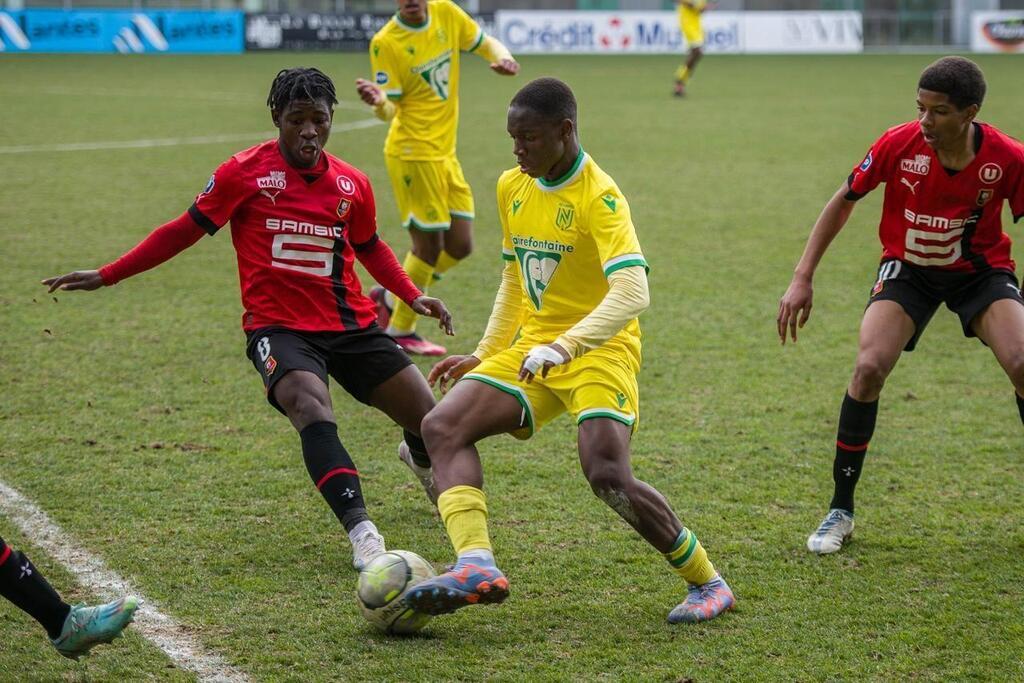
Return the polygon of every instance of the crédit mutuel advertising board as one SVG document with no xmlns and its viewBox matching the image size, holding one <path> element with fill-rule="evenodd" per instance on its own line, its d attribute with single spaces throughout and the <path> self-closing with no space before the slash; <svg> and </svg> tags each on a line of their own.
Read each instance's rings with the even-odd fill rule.
<svg viewBox="0 0 1024 683">
<path fill-rule="evenodd" d="M 634 12 L 574 11 L 517 11 L 499 10 L 495 16 L 499 37 L 514 54 L 539 53 L 585 54 L 678 53 L 685 48 L 676 13 L 671 11 Z M 704 48 L 707 53 L 857 53 L 863 50 L 862 17 L 860 12 L 846 11 L 824 12 L 746 12 L 708 11 L 702 18 L 705 36 Z"/>
</svg>

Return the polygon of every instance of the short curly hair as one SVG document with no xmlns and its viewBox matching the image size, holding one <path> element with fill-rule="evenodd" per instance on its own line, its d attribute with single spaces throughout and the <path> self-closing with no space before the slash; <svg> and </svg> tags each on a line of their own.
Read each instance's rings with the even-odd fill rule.
<svg viewBox="0 0 1024 683">
<path fill-rule="evenodd" d="M 976 63 L 968 59 L 957 56 L 946 56 L 929 65 L 922 73 L 917 88 L 946 94 L 952 104 L 961 110 L 973 104 L 981 106 L 986 92 L 986 85 L 983 73 Z"/>
<path fill-rule="evenodd" d="M 563 82 L 554 78 L 547 77 L 533 80 L 520 89 L 512 99 L 510 106 L 524 107 L 533 111 L 546 120 L 559 122 L 568 119 L 575 125 L 577 121 L 577 103 L 571 88 Z"/>
</svg>

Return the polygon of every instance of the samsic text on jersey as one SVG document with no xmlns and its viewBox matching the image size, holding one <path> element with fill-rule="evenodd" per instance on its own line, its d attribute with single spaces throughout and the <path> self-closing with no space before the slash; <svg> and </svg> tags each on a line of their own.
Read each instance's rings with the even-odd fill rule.
<svg viewBox="0 0 1024 683">
<path fill-rule="evenodd" d="M 324 152 L 320 164 L 321 174 L 310 183 L 282 157 L 276 139 L 235 154 L 217 169 L 189 211 L 193 219 L 212 235 L 230 220 L 233 246 L 236 250 L 243 308 L 243 328 L 248 331 L 268 326 L 280 326 L 301 331 L 340 331 L 366 328 L 376 320 L 375 305 L 364 295 L 353 267 L 354 247 L 377 239 L 374 196 L 368 179 L 361 171 Z"/>
<path fill-rule="evenodd" d="M 982 271 L 991 268 L 1014 270 L 1014 263 L 1010 256 L 1011 240 L 1002 230 L 1001 213 L 1004 199 L 1008 201 L 1016 221 L 1024 214 L 1024 145 L 990 125 L 975 123 L 976 153 L 974 160 L 965 168 L 952 174 L 943 168 L 935 152 L 925 141 L 917 121 L 891 128 L 871 148 L 866 156 L 849 177 L 850 198 L 855 199 L 867 194 L 881 182 L 886 183 L 881 221 L 879 227 L 884 259 L 895 258 L 920 266 L 963 272 Z"/>
</svg>

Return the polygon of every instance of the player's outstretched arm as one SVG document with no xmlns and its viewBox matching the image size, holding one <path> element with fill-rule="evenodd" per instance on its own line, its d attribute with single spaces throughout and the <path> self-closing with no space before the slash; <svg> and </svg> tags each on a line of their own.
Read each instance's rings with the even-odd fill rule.
<svg viewBox="0 0 1024 683">
<path fill-rule="evenodd" d="M 518 73 L 520 66 L 505 45 L 492 36 L 487 36 L 475 52 L 489 63 L 491 70 L 500 75 L 514 76 Z"/>
<path fill-rule="evenodd" d="M 796 267 L 790 284 L 780 301 L 777 319 L 777 330 L 782 344 L 786 344 L 787 334 L 791 336 L 795 344 L 797 340 L 797 327 L 802 328 L 809 318 L 812 306 L 813 292 L 813 277 L 819 263 L 830 244 L 845 225 L 855 206 L 855 201 L 846 198 L 850 189 L 848 183 L 844 182 L 825 206 L 814 225 L 800 260 Z"/>
<path fill-rule="evenodd" d="M 51 293 L 59 289 L 66 291 L 91 291 L 104 286 L 108 286 L 161 264 L 197 242 L 206 233 L 187 212 L 178 218 L 155 229 L 138 245 L 115 261 L 97 270 L 76 271 L 63 275 L 48 278 L 40 281 Z"/>
</svg>

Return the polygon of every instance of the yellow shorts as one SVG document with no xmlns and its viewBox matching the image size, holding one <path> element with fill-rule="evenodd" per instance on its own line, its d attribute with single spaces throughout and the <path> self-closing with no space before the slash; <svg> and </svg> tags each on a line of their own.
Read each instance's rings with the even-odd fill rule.
<svg viewBox="0 0 1024 683">
<path fill-rule="evenodd" d="M 520 343 L 487 359 L 462 378 L 483 382 L 516 397 L 523 409 L 519 428 L 510 433 L 518 439 L 527 439 L 545 424 L 567 411 L 573 416 L 577 424 L 592 418 L 609 418 L 630 426 L 635 433 L 639 420 L 639 399 L 637 371 L 622 353 L 614 350 L 597 349 L 567 364 L 552 368 L 545 379 L 537 375 L 531 384 L 519 381 L 518 374 L 523 358 L 536 342 Z"/>
<path fill-rule="evenodd" d="M 701 23 L 701 13 L 697 11 L 684 6 L 680 11 L 680 28 L 689 48 L 699 48 L 703 46 L 704 42 L 704 32 Z"/>
<path fill-rule="evenodd" d="M 403 227 L 427 231 L 449 230 L 451 217 L 472 219 L 474 215 L 474 203 L 471 190 L 464 177 L 460 164 L 455 157 L 437 161 L 407 161 L 391 155 L 385 155 L 386 164 Z"/>
</svg>

